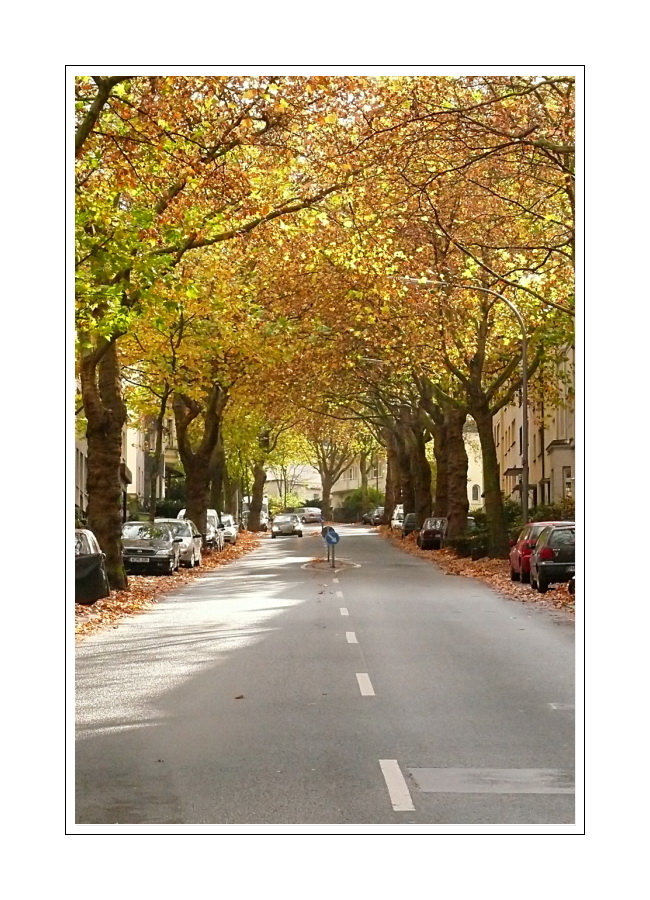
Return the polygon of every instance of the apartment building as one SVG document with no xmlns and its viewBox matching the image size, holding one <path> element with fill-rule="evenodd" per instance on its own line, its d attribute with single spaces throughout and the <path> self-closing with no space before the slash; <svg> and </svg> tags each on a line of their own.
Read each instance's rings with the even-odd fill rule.
<svg viewBox="0 0 650 900">
<path fill-rule="evenodd" d="M 554 504 L 575 496 L 575 419 L 571 372 L 572 358 L 560 368 L 560 376 L 557 387 L 558 400 L 555 406 L 549 407 L 541 403 L 529 405 L 529 445 L 528 450 L 529 472 L 529 506 Z M 493 421 L 494 435 L 502 489 L 505 496 L 519 501 L 521 494 L 522 458 L 523 444 L 523 412 L 520 401 L 499 411 Z"/>
</svg>

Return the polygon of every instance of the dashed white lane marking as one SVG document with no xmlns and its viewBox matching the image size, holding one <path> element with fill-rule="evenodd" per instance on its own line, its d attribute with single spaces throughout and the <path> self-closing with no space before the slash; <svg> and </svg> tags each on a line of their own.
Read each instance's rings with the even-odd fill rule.
<svg viewBox="0 0 650 900">
<path fill-rule="evenodd" d="M 356 676 L 362 696 L 375 696 L 375 693 L 367 673 L 356 673 Z"/>
<path fill-rule="evenodd" d="M 335 577 L 333 579 L 333 583 L 337 584 L 339 583 L 339 579 Z"/>
<path fill-rule="evenodd" d="M 337 598 L 343 598 L 343 592 L 339 590 L 337 590 L 336 593 Z"/>
<path fill-rule="evenodd" d="M 348 643 L 353 644 L 357 644 L 358 642 L 356 637 L 355 632 L 346 632 L 346 638 Z"/>
<path fill-rule="evenodd" d="M 385 780 L 389 795 L 394 811 L 413 811 L 415 810 L 407 784 L 396 760 L 378 760 Z"/>
<path fill-rule="evenodd" d="M 340 608 L 340 614 L 343 616 L 348 616 L 349 614 L 348 609 L 344 607 Z"/>
</svg>

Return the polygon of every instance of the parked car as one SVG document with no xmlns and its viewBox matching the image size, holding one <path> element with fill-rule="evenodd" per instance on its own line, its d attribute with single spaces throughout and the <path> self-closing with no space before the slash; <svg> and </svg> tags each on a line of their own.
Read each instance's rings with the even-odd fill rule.
<svg viewBox="0 0 650 900">
<path fill-rule="evenodd" d="M 179 520 L 173 519 L 156 518 L 155 523 L 166 523 L 170 528 L 174 537 L 181 537 L 182 541 L 180 545 L 180 561 L 184 566 L 189 567 L 200 566 L 202 561 L 201 553 L 203 542 L 202 536 L 193 522 L 188 519 Z"/>
<path fill-rule="evenodd" d="M 93 532 L 87 529 L 75 529 L 75 603 L 90 605 L 110 594 L 110 588 L 105 563 L 105 555 L 102 551 Z"/>
<path fill-rule="evenodd" d="M 411 533 L 417 530 L 416 525 L 416 520 L 415 513 L 408 513 L 404 518 L 402 524 L 401 533 L 401 537 L 404 538 Z"/>
<path fill-rule="evenodd" d="M 401 530 L 404 517 L 403 506 L 404 505 L 400 504 L 395 506 L 391 520 L 390 525 L 391 529 L 399 529 Z"/>
<path fill-rule="evenodd" d="M 123 560 L 127 573 L 140 574 L 144 571 L 165 572 L 171 574 L 179 569 L 180 563 L 180 546 L 183 538 L 174 536 L 169 526 L 164 523 L 138 522 L 126 522 L 122 528 Z"/>
<path fill-rule="evenodd" d="M 302 523 L 321 523 L 321 508 L 303 507 L 294 509 L 293 513 L 297 515 Z"/>
<path fill-rule="evenodd" d="M 206 520 L 205 543 L 207 547 L 221 551 L 224 547 L 223 528 L 220 527 L 221 524 L 219 515 L 216 509 L 210 508 L 206 510 Z M 179 511 L 177 518 L 183 521 L 186 517 L 186 509 L 184 508 Z"/>
<path fill-rule="evenodd" d="M 520 581 L 527 584 L 530 580 L 530 555 L 541 532 L 548 526 L 557 526 L 565 524 L 575 524 L 564 522 L 546 521 L 544 522 L 530 522 L 522 529 L 517 538 L 512 544 L 509 555 L 510 569 L 510 576 L 513 581 Z"/>
<path fill-rule="evenodd" d="M 292 535 L 303 536 L 302 525 L 299 517 L 294 513 L 289 514 L 278 514 L 274 517 L 271 532 L 271 538 L 284 535 Z"/>
<path fill-rule="evenodd" d="M 362 523 L 375 526 L 381 524 L 384 513 L 384 507 L 377 507 L 370 510 L 362 515 Z"/>
<path fill-rule="evenodd" d="M 551 584 L 569 582 L 575 575 L 575 524 L 564 523 L 547 526 L 540 534 L 530 556 L 530 583 L 532 588 L 537 590 L 541 593 L 545 593 Z"/>
<path fill-rule="evenodd" d="M 239 527 L 234 517 L 229 514 L 221 514 L 221 521 L 223 537 L 225 542 L 230 544 L 235 545 L 237 541 L 239 531 Z"/>
<path fill-rule="evenodd" d="M 425 550 L 432 549 L 441 549 L 445 535 L 448 521 L 446 517 L 428 517 L 423 523 L 422 527 L 419 531 L 416 541 L 418 547 Z"/>
</svg>

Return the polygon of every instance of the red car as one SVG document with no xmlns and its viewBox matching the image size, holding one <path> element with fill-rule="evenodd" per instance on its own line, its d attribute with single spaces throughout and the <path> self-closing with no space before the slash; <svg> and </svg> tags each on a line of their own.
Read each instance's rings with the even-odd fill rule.
<svg viewBox="0 0 650 900">
<path fill-rule="evenodd" d="M 531 522 L 522 529 L 516 541 L 512 545 L 509 556 L 510 564 L 510 576 L 513 581 L 530 582 L 530 556 L 539 535 L 548 525 L 572 525 L 572 522 L 548 521 L 546 522 Z"/>
</svg>

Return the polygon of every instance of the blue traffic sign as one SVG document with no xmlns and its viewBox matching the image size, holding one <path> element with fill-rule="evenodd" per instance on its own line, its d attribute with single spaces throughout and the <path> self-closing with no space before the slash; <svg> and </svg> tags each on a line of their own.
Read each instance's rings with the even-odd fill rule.
<svg viewBox="0 0 650 900">
<path fill-rule="evenodd" d="M 332 528 L 330 528 L 325 535 L 325 540 L 327 544 L 334 545 L 338 543 L 340 539 L 339 534 Z"/>
</svg>

